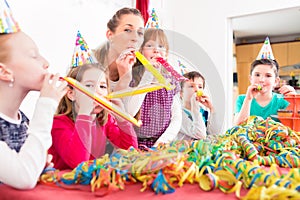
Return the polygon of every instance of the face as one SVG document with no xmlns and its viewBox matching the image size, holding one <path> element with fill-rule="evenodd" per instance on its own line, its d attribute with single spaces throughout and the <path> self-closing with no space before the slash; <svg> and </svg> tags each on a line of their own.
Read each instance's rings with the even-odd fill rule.
<svg viewBox="0 0 300 200">
<path fill-rule="evenodd" d="M 272 91 L 274 87 L 278 84 L 280 78 L 276 77 L 274 70 L 271 66 L 267 65 L 257 65 L 253 70 L 251 75 L 250 77 L 250 81 L 252 85 L 256 84 L 260 84 L 261 85 L 263 89 L 262 92 L 267 92 Z"/>
<path fill-rule="evenodd" d="M 8 67 L 13 73 L 14 83 L 14 87 L 20 87 L 26 91 L 37 90 L 37 91 L 41 89 L 45 75 L 47 74 L 47 69 L 49 64 L 40 54 L 38 49 L 36 45 L 32 40 L 32 39 L 22 32 L 17 32 L 19 33 L 14 34 L 12 38 L 6 43 L 10 46 L 11 52 L 11 59 L 6 62 Z"/>
<path fill-rule="evenodd" d="M 158 41 L 150 40 L 146 42 L 142 49 L 142 53 L 151 63 L 155 63 L 156 62 L 156 58 L 161 57 L 165 59 L 166 59 L 166 49 L 163 44 L 162 44 Z"/>
<path fill-rule="evenodd" d="M 106 77 L 103 71 L 99 69 L 95 68 L 90 68 L 84 72 L 82 79 L 80 82 L 86 87 L 93 91 L 97 94 L 101 96 L 106 96 L 108 93 L 107 82 Z M 77 109 L 79 108 L 81 104 L 86 104 L 91 103 L 91 99 L 80 91 L 75 90 L 75 97 L 74 95 L 76 108 Z M 103 109 L 98 103 L 94 102 L 92 102 L 94 109 L 92 113 L 96 114 L 100 113 Z"/>
<path fill-rule="evenodd" d="M 144 33 L 144 28 L 143 19 L 139 16 L 131 14 L 126 14 L 121 17 L 119 23 L 118 27 L 116 29 L 114 33 L 110 30 L 107 31 L 107 38 L 109 39 L 111 47 L 118 55 L 123 51 L 130 48 L 139 49 L 143 41 Z"/>
<path fill-rule="evenodd" d="M 186 80 L 183 86 L 182 93 L 182 97 L 184 101 L 188 101 L 189 102 L 192 96 L 196 91 L 197 93 L 197 90 L 202 89 L 203 89 L 203 79 L 200 77 L 195 77 L 194 80 L 191 79 L 187 81 Z"/>
</svg>

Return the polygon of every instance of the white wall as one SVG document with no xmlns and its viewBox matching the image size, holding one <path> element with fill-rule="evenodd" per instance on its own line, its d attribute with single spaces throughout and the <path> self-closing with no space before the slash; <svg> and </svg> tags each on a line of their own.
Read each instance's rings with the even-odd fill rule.
<svg viewBox="0 0 300 200">
<path fill-rule="evenodd" d="M 213 99 L 214 102 L 220 102 L 226 112 L 226 116 L 224 119 L 224 129 L 231 125 L 232 103 L 232 34 L 230 25 L 230 18 L 238 16 L 299 6 L 300 0 L 243 0 L 228 0 L 224 1 L 218 0 L 160 0 L 152 0 L 151 6 L 157 7 L 157 11 L 161 22 L 164 28 L 175 31 L 184 35 L 197 43 L 209 56 L 218 71 L 216 77 L 220 77 L 223 84 L 226 96 L 225 99 Z M 91 48 L 95 48 L 105 40 L 106 23 L 115 11 L 124 6 L 131 6 L 135 2 L 131 0 L 56 0 L 7 0 L 11 7 L 17 21 L 19 21 L 21 28 L 34 39 L 39 47 L 41 52 L 50 62 L 50 71 L 64 74 L 70 64 L 73 51 L 76 33 L 79 28 L 83 36 Z M 30 95 L 22 105 L 22 110 L 31 117 L 34 104 L 38 95 L 37 93 Z"/>
<path fill-rule="evenodd" d="M 40 52 L 50 63 L 49 71 L 53 73 L 58 73 L 65 75 L 71 63 L 71 58 L 73 53 L 77 31 L 79 30 L 91 49 L 95 48 L 105 41 L 106 25 L 108 21 L 119 8 L 126 6 L 132 7 L 132 0 L 124 0 L 120 1 L 116 0 L 34 0 L 7 0 L 12 10 L 14 16 L 23 31 L 33 38 L 40 50 Z M 38 92 L 31 92 L 25 99 L 21 106 L 21 110 L 25 112 L 30 119 L 32 117 L 34 106 L 39 94 Z"/>
<path fill-rule="evenodd" d="M 226 95 L 225 99 L 213 99 L 214 103 L 221 102 L 224 107 L 226 113 L 223 130 L 224 130 L 231 126 L 232 122 L 232 50 L 232 35 L 231 22 L 230 18 L 251 14 L 277 10 L 287 8 L 296 7 L 300 6 L 300 0 L 262 0 L 228 0 L 224 1 L 218 0 L 188 0 L 184 1 L 180 0 L 162 0 L 161 6 L 163 11 L 160 17 L 165 29 L 166 28 L 181 33 L 192 39 L 199 45 L 200 45 L 212 60 L 219 73 L 223 83 Z"/>
</svg>

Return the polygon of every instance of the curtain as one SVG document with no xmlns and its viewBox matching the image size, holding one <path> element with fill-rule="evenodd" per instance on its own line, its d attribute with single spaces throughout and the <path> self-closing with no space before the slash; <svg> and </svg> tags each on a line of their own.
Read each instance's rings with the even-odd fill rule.
<svg viewBox="0 0 300 200">
<path fill-rule="evenodd" d="M 144 19 L 144 25 L 146 24 L 149 17 L 148 6 L 149 8 L 149 1 L 151 0 L 136 0 L 136 7 L 139 11 L 140 10 L 141 13 Z"/>
</svg>

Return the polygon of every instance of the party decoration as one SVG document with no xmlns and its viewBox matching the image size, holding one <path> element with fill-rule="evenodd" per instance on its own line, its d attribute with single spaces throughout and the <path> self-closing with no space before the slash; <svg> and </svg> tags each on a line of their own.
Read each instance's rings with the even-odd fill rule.
<svg viewBox="0 0 300 200">
<path fill-rule="evenodd" d="M 165 68 L 165 69 L 171 73 L 174 78 L 178 81 L 184 81 L 188 80 L 188 79 L 181 75 L 175 70 L 174 69 L 168 62 L 161 57 L 159 57 L 155 59 Z"/>
<path fill-rule="evenodd" d="M 9 5 L 6 0 L 0 0 L 0 34 L 5 34 L 19 32 L 20 30 L 20 28 L 17 22 L 14 18 L 11 10 Z"/>
<path fill-rule="evenodd" d="M 78 67 L 79 65 L 95 63 L 95 59 L 92 56 L 92 54 L 87 44 L 81 34 L 79 30 L 77 33 L 75 45 L 74 52 L 72 57 L 72 61 L 71 66 L 74 67 Z"/>
<path fill-rule="evenodd" d="M 183 64 L 182 63 L 179 59 L 178 61 L 178 65 L 180 69 L 181 73 L 181 75 L 183 75 L 187 73 L 188 73 L 187 67 Z"/>
<path fill-rule="evenodd" d="M 63 77 L 62 79 L 68 82 L 68 84 L 69 84 L 83 93 L 89 97 L 93 99 L 98 103 L 100 104 L 106 109 L 117 115 L 130 122 L 139 127 L 140 127 L 142 123 L 140 120 L 138 121 L 133 117 L 127 113 L 125 112 L 119 107 L 106 99 L 102 97 L 96 93 L 90 90 L 86 87 L 76 80 L 70 77 Z"/>
<path fill-rule="evenodd" d="M 270 42 L 269 37 L 266 37 L 266 38 L 262 47 L 256 59 L 257 60 L 266 59 L 270 59 L 274 60 L 275 59 L 273 54 Z"/>
<path fill-rule="evenodd" d="M 174 89 L 174 86 L 171 85 L 170 82 L 168 82 L 154 66 L 143 56 L 140 52 L 136 51 L 135 54 L 137 58 L 149 72 L 151 72 L 158 81 L 160 83 L 168 90 L 170 90 Z"/>
<path fill-rule="evenodd" d="M 159 23 L 157 15 L 154 8 L 153 8 L 150 16 L 145 26 L 145 29 L 152 28 L 154 28 L 159 29 L 160 27 L 159 28 Z"/>
<path fill-rule="evenodd" d="M 263 90 L 262 89 L 262 86 L 259 84 L 258 84 L 256 89 L 259 91 Z"/>
<path fill-rule="evenodd" d="M 139 94 L 146 93 L 158 90 L 164 88 L 164 85 L 163 85 L 159 83 L 152 83 L 152 84 L 141 86 L 138 87 L 125 89 L 117 91 L 110 93 L 105 97 L 109 99 L 116 98 L 121 98 L 129 96 L 137 95 Z"/>
<path fill-rule="evenodd" d="M 197 90 L 197 92 L 196 93 L 198 97 L 201 97 L 203 94 L 203 90 L 199 90 L 201 89 Z"/>
</svg>

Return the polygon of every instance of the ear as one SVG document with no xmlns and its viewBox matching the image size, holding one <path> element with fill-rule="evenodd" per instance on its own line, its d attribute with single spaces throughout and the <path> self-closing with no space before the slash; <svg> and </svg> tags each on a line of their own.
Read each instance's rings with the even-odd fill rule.
<svg viewBox="0 0 300 200">
<path fill-rule="evenodd" d="M 70 101 L 74 101 L 75 99 L 75 93 L 74 89 L 73 89 L 69 87 L 68 88 L 66 95 Z"/>
<path fill-rule="evenodd" d="M 276 77 L 275 82 L 275 86 L 273 87 L 276 87 L 280 85 L 280 77 Z"/>
<path fill-rule="evenodd" d="M 1 63 L 0 64 L 0 80 L 7 81 L 11 81 L 13 78 L 13 74 L 12 70 L 11 70 L 8 68 L 7 67 L 5 64 Z"/>
<path fill-rule="evenodd" d="M 109 41 L 113 35 L 113 33 L 109 28 L 106 32 L 106 36 Z"/>
</svg>

